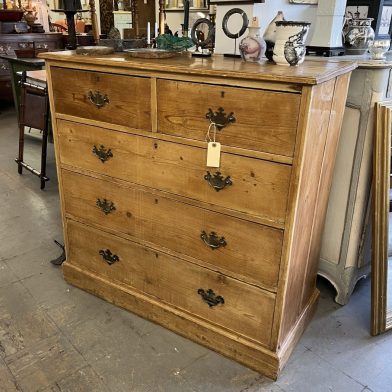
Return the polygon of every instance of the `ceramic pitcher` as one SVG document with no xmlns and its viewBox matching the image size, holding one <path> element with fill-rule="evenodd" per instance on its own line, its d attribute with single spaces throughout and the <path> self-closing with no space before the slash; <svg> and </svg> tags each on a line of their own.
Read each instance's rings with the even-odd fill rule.
<svg viewBox="0 0 392 392">
<path fill-rule="evenodd" d="M 304 60 L 306 52 L 306 48 L 304 43 L 309 30 L 310 22 L 284 21 L 279 21 L 275 23 L 277 27 L 275 45 L 273 53 L 273 59 L 277 65 L 295 66 L 302 63 Z"/>
<path fill-rule="evenodd" d="M 359 55 L 364 54 L 367 50 L 369 46 L 370 42 L 374 41 L 375 35 L 374 31 L 371 25 L 373 18 L 355 18 L 346 20 L 346 25 L 344 29 L 344 36 L 345 50 L 346 54 L 355 55 Z"/>
</svg>

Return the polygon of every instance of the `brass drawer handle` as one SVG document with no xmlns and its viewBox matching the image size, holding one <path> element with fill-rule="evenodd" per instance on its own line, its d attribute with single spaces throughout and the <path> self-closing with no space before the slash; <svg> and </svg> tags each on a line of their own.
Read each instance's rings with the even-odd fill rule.
<svg viewBox="0 0 392 392">
<path fill-rule="evenodd" d="M 98 207 L 107 215 L 111 212 L 116 210 L 115 206 L 113 202 L 106 199 L 105 198 L 102 200 L 99 198 L 97 198 L 96 203 L 97 207 Z"/>
<path fill-rule="evenodd" d="M 229 175 L 225 179 L 218 170 L 213 176 L 208 170 L 207 173 L 204 177 L 204 178 L 209 184 L 211 186 L 217 191 L 219 191 L 223 189 L 227 186 L 232 186 L 232 182 Z"/>
<path fill-rule="evenodd" d="M 206 114 L 206 118 L 210 120 L 210 122 L 215 124 L 218 129 L 219 130 L 236 121 L 236 119 L 233 114 L 233 112 L 231 112 L 227 115 L 222 107 L 219 107 L 217 111 L 213 112 L 211 108 L 209 108 L 207 113 Z"/>
<path fill-rule="evenodd" d="M 93 104 L 99 109 L 103 107 L 107 104 L 109 103 L 109 99 L 107 95 L 106 94 L 104 95 L 97 91 L 94 93 L 91 91 L 89 91 L 88 96 L 89 99 L 92 104 Z"/>
<path fill-rule="evenodd" d="M 102 256 L 103 260 L 107 262 L 107 264 L 111 265 L 120 260 L 118 256 L 114 254 L 108 249 L 104 250 L 105 249 L 101 249 L 100 251 L 99 249 L 99 254 Z"/>
<path fill-rule="evenodd" d="M 214 250 L 215 249 L 226 246 L 226 242 L 224 238 L 224 237 L 219 238 L 216 234 L 215 232 L 211 232 L 209 235 L 203 230 L 200 235 L 200 237 L 207 246 Z"/>
<path fill-rule="evenodd" d="M 105 148 L 104 145 L 100 145 L 100 147 L 98 148 L 94 145 L 93 149 L 92 150 L 93 154 L 95 154 L 103 163 L 108 160 L 108 159 L 113 157 L 113 154 L 110 148 L 108 149 Z"/>
<path fill-rule="evenodd" d="M 205 290 L 200 288 L 201 289 L 198 289 L 197 293 L 202 297 L 203 301 L 207 303 L 210 308 L 219 304 L 224 304 L 224 299 L 223 297 L 219 295 L 217 296 L 212 289 L 208 289 L 206 292 Z"/>
</svg>

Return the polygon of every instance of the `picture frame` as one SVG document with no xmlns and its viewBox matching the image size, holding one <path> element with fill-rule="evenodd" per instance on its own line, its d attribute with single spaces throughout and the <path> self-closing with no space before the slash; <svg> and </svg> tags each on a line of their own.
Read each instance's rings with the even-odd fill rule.
<svg viewBox="0 0 392 392">
<path fill-rule="evenodd" d="M 352 17 L 357 15 L 361 18 L 367 17 L 369 18 L 373 18 L 372 24 L 375 34 L 375 39 L 390 39 L 392 32 L 392 0 L 347 0 L 346 11 L 346 17 Z"/>
<path fill-rule="evenodd" d="M 165 0 L 165 11 L 171 12 L 172 11 L 184 11 L 184 7 L 183 0 Z M 207 11 L 209 8 L 209 1 L 207 0 L 190 0 L 190 11 Z"/>
<path fill-rule="evenodd" d="M 209 4 L 218 4 L 229 5 L 233 5 L 250 4 L 263 3 L 266 1 L 264 0 L 209 0 Z"/>
<path fill-rule="evenodd" d="M 289 3 L 296 4 L 301 4 L 316 5 L 318 4 L 318 0 L 289 0 Z"/>
</svg>

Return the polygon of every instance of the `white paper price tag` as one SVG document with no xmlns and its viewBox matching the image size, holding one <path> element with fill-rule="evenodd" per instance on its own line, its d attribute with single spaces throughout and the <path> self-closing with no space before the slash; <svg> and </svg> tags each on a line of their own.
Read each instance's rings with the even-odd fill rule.
<svg viewBox="0 0 392 392">
<path fill-rule="evenodd" d="M 211 167 L 220 168 L 220 164 L 221 144 L 217 142 L 208 142 L 207 155 L 207 167 Z"/>
</svg>

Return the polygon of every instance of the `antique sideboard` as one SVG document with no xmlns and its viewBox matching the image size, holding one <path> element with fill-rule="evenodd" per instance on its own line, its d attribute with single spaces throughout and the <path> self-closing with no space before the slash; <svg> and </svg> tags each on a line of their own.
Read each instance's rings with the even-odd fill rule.
<svg viewBox="0 0 392 392">
<path fill-rule="evenodd" d="M 0 55 L 14 55 L 14 50 L 22 47 L 30 42 L 34 42 L 37 49 L 38 48 L 46 48 L 50 50 L 60 49 L 64 47 L 63 40 L 63 35 L 60 33 L 39 33 L 13 34 L 0 34 Z M 11 78 L 11 71 L 10 66 L 6 60 L 0 58 L 0 101 L 12 101 L 13 97 Z"/>
<path fill-rule="evenodd" d="M 252 64 L 215 55 L 209 60 L 192 58 L 186 55 L 164 60 L 128 59 L 119 54 L 106 57 L 83 56 L 68 52 L 40 54 L 46 59 L 67 259 L 63 266 L 64 277 L 70 283 L 164 326 L 273 378 L 277 377 L 315 310 L 318 294 L 315 284 L 322 230 L 350 75 L 355 66 L 351 62 L 334 64 L 307 61 L 300 67 L 281 67 L 269 64 Z M 216 139 L 222 146 L 219 167 L 207 167 L 207 132 L 213 140 L 214 127 L 211 123 L 217 124 Z"/>
</svg>

